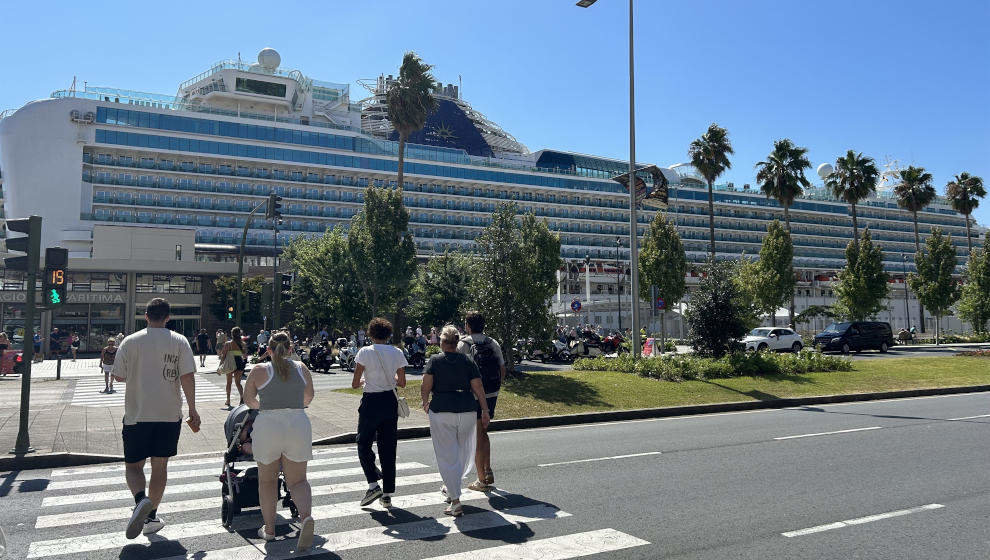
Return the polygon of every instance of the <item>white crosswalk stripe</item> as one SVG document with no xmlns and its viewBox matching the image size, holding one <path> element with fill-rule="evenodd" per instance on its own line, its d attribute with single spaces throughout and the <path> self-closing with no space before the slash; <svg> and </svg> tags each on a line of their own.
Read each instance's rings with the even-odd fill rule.
<svg viewBox="0 0 990 560">
<path fill-rule="evenodd" d="M 125 396 L 125 385 L 115 381 L 114 393 L 107 394 L 101 393 L 105 388 L 103 377 L 81 379 L 76 382 L 71 403 L 74 406 L 97 407 L 105 407 L 124 406 Z M 226 400 L 226 390 L 211 383 L 198 374 L 194 374 L 196 378 L 196 402 L 214 402 Z M 184 403 L 184 393 L 182 399 Z"/>
<path fill-rule="evenodd" d="M 312 514 L 318 530 L 339 527 L 339 531 L 318 534 L 310 551 L 294 551 L 298 520 L 289 520 L 286 508 L 280 508 L 276 533 L 287 537 L 258 546 L 253 532 L 262 524 L 260 510 L 251 507 L 236 515 L 229 531 L 220 521 L 221 485 L 218 479 L 222 464 L 221 454 L 177 459 L 170 464 L 169 484 L 158 512 L 168 523 L 157 535 L 126 540 L 123 529 L 133 509 L 133 498 L 125 486 L 122 465 L 100 465 L 53 470 L 34 527 L 34 539 L 16 557 L 78 559 L 119 553 L 122 559 L 134 557 L 162 560 L 236 560 L 252 558 L 288 559 L 365 548 L 380 556 L 409 558 L 401 553 L 403 543 L 441 541 L 454 544 L 454 548 L 408 548 L 417 558 L 435 556 L 438 560 L 513 559 L 563 560 L 641 546 L 650 543 L 613 529 L 587 526 L 601 520 L 592 515 L 583 522 L 579 533 L 561 535 L 557 524 L 577 515 L 531 497 L 499 489 L 487 494 L 465 489 L 460 498 L 466 514 L 457 519 L 441 515 L 445 500 L 438 490 L 442 480 L 428 464 L 410 461 L 397 463 L 396 493 L 393 498 L 394 518 L 377 516 L 384 512 L 377 502 L 363 509 L 357 502 L 368 488 L 354 448 L 317 449 L 307 471 L 313 494 Z M 479 539 L 471 533 L 479 531 L 524 531 L 527 537 L 524 541 Z M 473 550 L 437 557 L 438 552 L 462 551 L 469 546 Z M 508 541 L 516 544 L 493 547 Z M 238 463 L 240 469 L 252 464 Z"/>
</svg>

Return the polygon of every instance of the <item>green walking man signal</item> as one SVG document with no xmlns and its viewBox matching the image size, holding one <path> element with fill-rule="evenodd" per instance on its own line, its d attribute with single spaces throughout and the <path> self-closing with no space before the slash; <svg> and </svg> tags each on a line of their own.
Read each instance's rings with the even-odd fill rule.
<svg viewBox="0 0 990 560">
<path fill-rule="evenodd" d="M 66 248 L 47 248 L 45 252 L 45 268 L 42 282 L 43 306 L 50 309 L 60 306 L 66 302 L 68 277 L 67 272 L 68 257 Z"/>
<path fill-rule="evenodd" d="M 233 306 L 229 306 L 227 310 L 227 318 L 228 320 L 232 320 L 233 318 L 233 314 L 234 310 Z"/>
</svg>

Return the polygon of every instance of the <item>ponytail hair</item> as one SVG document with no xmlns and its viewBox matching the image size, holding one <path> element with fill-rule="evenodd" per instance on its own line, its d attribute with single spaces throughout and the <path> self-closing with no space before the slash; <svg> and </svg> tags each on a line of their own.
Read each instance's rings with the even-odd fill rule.
<svg viewBox="0 0 990 560">
<path fill-rule="evenodd" d="M 239 327 L 233 327 L 230 332 L 231 340 L 237 347 L 240 351 L 244 352 L 245 348 L 243 344 L 242 335 L 243 330 Z"/>
<path fill-rule="evenodd" d="M 290 341 L 287 331 L 279 331 L 274 333 L 268 343 L 268 349 L 271 354 L 271 359 L 273 368 L 276 374 L 284 381 L 288 380 L 292 366 L 288 359 L 290 352 Z"/>
</svg>

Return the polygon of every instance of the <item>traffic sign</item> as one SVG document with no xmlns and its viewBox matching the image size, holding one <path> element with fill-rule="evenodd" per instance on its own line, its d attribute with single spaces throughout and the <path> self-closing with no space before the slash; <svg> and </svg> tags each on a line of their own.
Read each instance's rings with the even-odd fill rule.
<svg viewBox="0 0 990 560">
<path fill-rule="evenodd" d="M 581 310 L 582 306 L 580 300 L 576 299 L 571 302 L 571 308 L 574 312 L 578 312 Z"/>
<path fill-rule="evenodd" d="M 657 310 L 664 310 L 666 305 L 664 300 L 662 298 L 658 297 L 657 296 L 655 305 Z"/>
</svg>

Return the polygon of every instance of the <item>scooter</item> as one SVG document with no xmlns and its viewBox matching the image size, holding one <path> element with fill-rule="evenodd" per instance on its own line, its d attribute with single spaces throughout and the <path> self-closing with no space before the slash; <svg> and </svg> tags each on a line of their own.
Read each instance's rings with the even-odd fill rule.
<svg viewBox="0 0 990 560">
<path fill-rule="evenodd" d="M 349 345 L 341 348 L 339 352 L 338 359 L 343 370 L 351 372 L 355 370 L 355 358 L 359 348 L 355 345 Z"/>
<path fill-rule="evenodd" d="M 604 338 L 601 343 L 601 349 L 603 353 L 608 354 L 617 352 L 624 340 L 622 336 L 616 333 L 612 333 Z"/>
<path fill-rule="evenodd" d="M 601 356 L 604 352 L 598 343 L 587 338 L 579 338 L 579 339 L 571 341 L 569 348 L 572 355 L 579 357 L 594 357 Z"/>
<path fill-rule="evenodd" d="M 534 358 L 537 353 L 539 358 L 544 363 L 551 361 L 569 363 L 573 361 L 573 355 L 567 345 L 558 339 L 554 339 L 551 344 L 550 348 L 546 351 L 538 350 L 534 350 Z"/>
<path fill-rule="evenodd" d="M 328 343 L 324 343 L 310 349 L 307 365 L 310 370 L 319 371 L 321 370 L 328 373 L 335 360 L 332 349 Z"/>
</svg>

